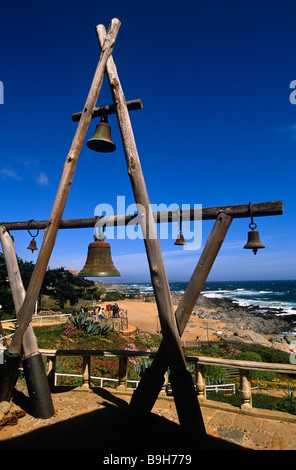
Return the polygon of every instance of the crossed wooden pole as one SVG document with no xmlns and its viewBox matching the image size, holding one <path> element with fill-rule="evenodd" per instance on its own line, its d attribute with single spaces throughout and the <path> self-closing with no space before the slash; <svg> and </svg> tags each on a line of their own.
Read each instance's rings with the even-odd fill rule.
<svg viewBox="0 0 296 470">
<path fill-rule="evenodd" d="M 92 113 L 97 101 L 103 81 L 107 59 L 112 53 L 116 38 L 121 24 L 119 20 L 113 19 L 111 22 L 106 35 L 99 60 L 82 114 L 78 125 L 69 151 L 65 161 L 60 181 L 48 225 L 44 232 L 44 238 L 28 287 L 27 291 L 17 312 L 17 326 L 10 345 L 4 356 L 4 364 L 0 369 L 0 400 L 10 400 L 12 393 L 18 374 L 18 370 L 22 355 L 22 346 L 25 333 L 31 322 L 34 309 L 44 278 L 50 257 L 54 246 L 60 223 L 66 203 L 83 143 L 92 117 Z M 49 417 L 48 415 L 53 414 L 50 394 L 46 393 L 46 398 L 40 401 L 46 402 L 41 413 L 41 417 Z M 31 368 L 31 376 L 35 375 L 36 368 L 33 364 L 35 355 L 29 359 L 33 365 Z"/>
<path fill-rule="evenodd" d="M 130 179 L 141 222 L 142 231 L 144 235 L 144 241 L 150 272 L 151 280 L 154 292 L 162 330 L 164 347 L 171 373 L 171 384 L 180 424 L 185 429 L 192 432 L 192 424 L 196 424 L 194 428 L 201 439 L 205 438 L 206 433 L 197 397 L 191 375 L 186 366 L 186 362 L 180 339 L 180 336 L 171 298 L 170 290 L 154 219 L 142 170 L 125 98 L 113 58 L 111 54 L 107 61 L 106 69 L 120 130 Z M 100 46 L 102 49 L 106 35 L 104 26 L 99 24 L 96 29 Z"/>
<path fill-rule="evenodd" d="M 139 109 L 139 103 L 126 102 L 112 54 L 114 45 L 120 26 L 120 21 L 116 18 L 111 21 L 107 33 L 103 25 L 97 25 L 96 30 L 101 52 L 100 58 L 84 108 L 81 113 L 76 113 L 74 121 L 79 119 L 79 123 L 69 152 L 66 159 L 50 219 L 46 223 L 44 238 L 26 294 L 21 286 L 20 279 L 16 288 L 19 292 L 18 300 L 15 304 L 18 313 L 16 330 L 6 354 L 4 367 L 0 367 L 0 400 L 10 399 L 17 375 L 17 370 L 20 362 L 22 346 L 30 367 L 28 375 L 32 383 L 32 394 L 36 393 L 38 376 L 44 374 L 38 358 L 38 366 L 35 360 L 39 356 L 37 343 L 33 352 L 25 347 L 27 335 L 31 332 L 31 341 L 35 341 L 32 335 L 30 323 L 58 231 L 62 223 L 62 217 L 79 156 L 91 118 L 100 113 L 100 108 L 95 108 L 105 72 L 108 78 L 113 101 L 112 112 L 116 112 L 126 160 L 127 168 L 138 209 L 137 220 L 141 219 L 141 226 L 144 237 L 144 242 L 163 336 L 163 340 L 150 369 L 147 370 L 133 396 L 127 412 L 134 419 L 146 416 L 151 410 L 161 389 L 166 369 L 170 368 L 170 380 L 180 424 L 183 429 L 201 441 L 207 438 L 199 404 L 190 372 L 186 369 L 186 363 L 180 339 L 192 311 L 230 226 L 233 216 L 221 208 L 215 216 L 216 221 L 176 312 L 173 308 L 169 286 L 157 232 L 155 218 L 152 211 L 129 116 L 129 109 Z M 45 404 L 39 412 L 42 418 L 54 413 L 50 395 L 43 383 L 37 401 Z M 0 236 L 3 250 L 7 236 L 4 228 L 0 228 Z M 13 279 L 13 274 L 9 274 L 9 278 Z"/>
</svg>

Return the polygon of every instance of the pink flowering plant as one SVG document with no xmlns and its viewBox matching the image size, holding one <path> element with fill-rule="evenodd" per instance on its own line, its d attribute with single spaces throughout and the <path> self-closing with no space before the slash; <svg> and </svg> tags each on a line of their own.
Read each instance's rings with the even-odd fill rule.
<svg viewBox="0 0 296 470">
<path fill-rule="evenodd" d="M 64 329 L 64 333 L 63 331 L 64 336 L 68 339 L 78 339 L 79 334 L 83 333 L 82 332 L 82 330 L 75 326 L 69 323 L 66 323 Z"/>
<path fill-rule="evenodd" d="M 118 360 L 112 359 L 102 358 L 104 359 L 97 358 L 99 359 L 92 359 L 91 364 L 91 374 L 94 376 L 110 378 L 118 378 L 118 371 L 119 369 Z"/>
</svg>

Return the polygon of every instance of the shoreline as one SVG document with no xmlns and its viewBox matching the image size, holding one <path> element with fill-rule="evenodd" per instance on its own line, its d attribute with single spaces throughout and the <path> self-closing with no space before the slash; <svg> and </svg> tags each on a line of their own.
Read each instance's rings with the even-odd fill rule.
<svg viewBox="0 0 296 470">
<path fill-rule="evenodd" d="M 228 341 L 257 343 L 289 352 L 289 345 L 294 338 L 293 333 L 295 325 L 296 316 L 292 315 L 279 316 L 277 310 L 271 308 L 265 309 L 263 314 L 258 306 L 242 306 L 228 298 L 208 298 L 201 293 L 194 307 L 181 339 L 183 341 L 194 341 L 198 339 L 204 341 L 217 341 L 222 338 Z M 128 323 L 141 330 L 155 333 L 160 327 L 156 302 L 153 294 L 140 294 L 137 289 L 128 289 L 135 292 L 137 299 L 125 298 L 117 301 L 118 305 L 128 311 Z M 109 292 L 114 291 L 121 293 L 127 290 L 125 286 L 121 286 L 117 284 L 99 284 Z M 174 309 L 176 310 L 183 294 L 171 292 Z M 113 303 L 101 301 L 99 305 Z"/>
</svg>

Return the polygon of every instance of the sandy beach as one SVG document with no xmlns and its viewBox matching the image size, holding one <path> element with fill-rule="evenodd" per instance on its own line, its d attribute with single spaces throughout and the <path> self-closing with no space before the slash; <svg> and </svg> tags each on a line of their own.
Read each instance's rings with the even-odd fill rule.
<svg viewBox="0 0 296 470">
<path fill-rule="evenodd" d="M 157 306 L 155 302 L 145 302 L 142 300 L 137 300 L 125 299 L 117 302 L 120 308 L 127 310 L 128 318 L 128 323 L 144 331 L 156 333 L 160 328 L 160 324 L 158 316 Z M 218 338 L 217 332 L 221 331 L 225 334 L 232 334 L 229 330 L 225 329 L 225 323 L 222 323 L 217 320 L 209 319 L 199 319 L 196 315 L 192 314 L 181 338 L 183 340 L 191 341 L 196 339 L 198 337 L 202 340 L 217 340 Z M 104 307 L 111 302 L 100 302 L 100 306 Z M 178 306 L 174 306 L 175 311 Z"/>
</svg>

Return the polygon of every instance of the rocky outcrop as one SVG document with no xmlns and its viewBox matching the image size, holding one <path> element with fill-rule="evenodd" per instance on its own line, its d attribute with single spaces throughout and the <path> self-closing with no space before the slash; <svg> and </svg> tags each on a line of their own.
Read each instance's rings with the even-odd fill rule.
<svg viewBox="0 0 296 470">
<path fill-rule="evenodd" d="M 285 315 L 284 319 L 276 315 L 274 310 L 270 309 L 265 309 L 264 313 L 260 312 L 259 307 L 241 307 L 230 299 L 208 299 L 200 295 L 194 310 L 197 315 L 202 318 L 214 319 L 226 323 L 227 329 L 236 332 L 242 329 L 250 329 L 262 335 L 275 335 L 291 331 L 292 327 L 292 321 L 287 321 Z"/>
</svg>

